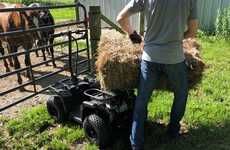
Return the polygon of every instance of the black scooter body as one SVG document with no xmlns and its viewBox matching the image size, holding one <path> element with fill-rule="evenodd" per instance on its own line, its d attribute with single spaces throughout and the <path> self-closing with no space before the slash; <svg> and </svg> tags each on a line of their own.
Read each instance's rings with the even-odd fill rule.
<svg viewBox="0 0 230 150">
<path fill-rule="evenodd" d="M 88 78 L 80 79 L 80 78 L 74 81 L 70 79 L 63 80 L 50 87 L 50 89 L 54 94 L 48 99 L 47 104 L 47 108 L 50 115 L 58 122 L 73 121 L 83 126 L 85 133 L 86 137 L 92 142 L 102 147 L 108 145 L 113 134 L 112 132 L 113 128 L 125 128 L 130 129 L 131 126 L 133 106 L 135 98 L 134 91 L 132 90 L 122 91 L 118 90 L 110 92 L 105 91 L 101 90 L 99 84 L 95 79 L 87 77 Z"/>
</svg>

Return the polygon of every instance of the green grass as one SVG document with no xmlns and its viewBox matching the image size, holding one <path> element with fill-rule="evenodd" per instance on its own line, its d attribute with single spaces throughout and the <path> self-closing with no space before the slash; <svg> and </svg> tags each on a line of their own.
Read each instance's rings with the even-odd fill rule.
<svg viewBox="0 0 230 150">
<path fill-rule="evenodd" d="M 177 141 L 171 141 L 164 137 L 165 134 L 166 126 L 169 120 L 169 115 L 173 97 L 172 93 L 161 91 L 154 92 L 148 107 L 149 113 L 149 118 L 146 126 L 145 149 L 150 150 L 154 149 L 157 150 L 204 150 L 229 150 L 230 148 L 230 75 L 230 42 L 218 39 L 214 37 L 203 37 L 198 40 L 203 44 L 201 54 L 203 59 L 207 65 L 202 81 L 196 88 L 191 90 L 189 96 L 186 112 L 183 121 L 183 128 L 185 128 L 189 131 L 184 136 Z M 60 125 L 54 122 L 49 116 L 44 106 L 39 106 L 25 111 L 14 120 L 10 120 L 3 117 L 0 120 L 0 149 L 80 149 L 81 145 L 84 145 L 82 149 L 91 150 L 96 150 L 97 147 L 88 143 L 84 136 L 83 130 L 78 126 L 74 124 L 68 123 Z M 124 145 L 128 140 L 121 137 L 115 141 L 115 143 L 111 149 L 114 150 L 125 150 Z"/>
<path fill-rule="evenodd" d="M 62 9 L 53 9 L 51 10 L 51 14 L 53 15 L 55 22 L 65 21 L 74 20 L 76 19 L 75 10 L 74 8 L 64 8 Z"/>
<path fill-rule="evenodd" d="M 76 19 L 75 12 L 75 8 L 64 8 L 62 9 L 51 9 L 51 12 L 54 17 L 55 21 L 55 22 L 66 21 L 72 20 Z M 62 0 L 64 1 L 58 0 L 3 0 L 3 2 L 14 3 L 27 3 L 29 4 L 33 2 L 46 3 L 54 5 L 72 4 L 74 3 L 74 0 Z"/>
<path fill-rule="evenodd" d="M 207 65 L 208 66 L 204 74 L 203 80 L 201 82 L 196 88 L 190 91 L 186 113 L 183 121 L 186 125 L 189 131 L 183 140 L 176 143 L 167 143 L 161 141 L 162 139 L 161 135 L 165 130 L 164 125 L 156 129 L 152 129 L 151 133 L 146 137 L 148 142 L 147 141 L 146 147 L 150 149 L 154 147 L 157 149 L 176 149 L 174 150 L 183 149 L 204 149 L 208 150 L 217 149 L 230 149 L 230 134 L 229 136 L 230 130 L 230 75 L 230 63 L 229 59 L 230 55 L 230 43 L 223 40 L 216 39 L 215 37 L 206 37 L 199 40 L 203 48 L 201 53 L 202 57 Z M 149 120 L 154 122 L 159 119 L 165 123 L 167 123 L 169 119 L 169 115 L 173 97 L 171 93 L 163 92 L 156 92 L 152 97 L 152 101 L 149 105 L 149 113 L 151 120 Z"/>
<path fill-rule="evenodd" d="M 82 130 L 75 124 L 70 124 L 72 123 L 62 125 L 56 124 L 53 119 L 51 119 L 46 110 L 46 107 L 41 105 L 36 107 L 29 110 L 24 110 L 20 116 L 14 120 L 10 120 L 5 118 L 0 118 L 0 122 L 5 125 L 0 131 L 0 149 L 57 149 L 69 149 L 70 145 L 74 144 L 76 141 L 80 142 L 84 140 L 84 134 Z"/>
</svg>

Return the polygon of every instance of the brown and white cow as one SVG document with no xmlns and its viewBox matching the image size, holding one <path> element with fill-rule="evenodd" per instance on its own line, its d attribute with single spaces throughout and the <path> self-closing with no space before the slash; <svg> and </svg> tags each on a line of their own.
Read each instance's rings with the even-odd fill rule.
<svg viewBox="0 0 230 150">
<path fill-rule="evenodd" d="M 27 30 L 35 27 L 35 26 L 34 22 L 36 22 L 38 14 L 34 11 L 13 11 L 9 12 L 0 12 L 0 32 L 7 32 L 21 30 Z M 32 48 L 34 43 L 37 38 L 38 37 L 36 32 L 26 32 L 28 33 L 24 33 L 1 37 L 0 38 L 0 50 L 4 55 L 4 50 L 2 44 L 2 42 L 6 42 L 8 45 L 8 53 L 13 53 L 17 52 L 19 47 L 22 46 L 25 50 L 25 63 L 27 67 L 31 64 L 30 60 L 30 56 L 29 49 L 31 49 Z M 0 3 L 0 9 L 5 8 L 21 8 L 26 7 L 25 5 L 21 4 L 16 4 Z M 15 70 L 20 69 L 20 64 L 18 60 L 17 56 L 13 56 Z M 18 83 L 20 84 L 22 83 L 22 79 L 19 72 L 18 74 L 17 72 L 18 79 Z M 4 64 L 6 68 L 6 72 L 10 70 L 6 61 L 7 60 L 4 60 Z M 31 77 L 29 70 L 27 70 L 27 77 Z M 11 64 L 12 66 L 12 61 Z"/>
</svg>

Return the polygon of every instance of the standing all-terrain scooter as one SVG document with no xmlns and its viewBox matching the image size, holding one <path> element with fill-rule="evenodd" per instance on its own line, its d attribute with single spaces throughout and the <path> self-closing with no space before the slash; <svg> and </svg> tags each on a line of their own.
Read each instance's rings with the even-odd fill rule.
<svg viewBox="0 0 230 150">
<path fill-rule="evenodd" d="M 47 109 L 49 114 L 58 122 L 72 121 L 82 125 L 86 136 L 90 141 L 98 145 L 103 147 L 109 144 L 113 134 L 113 128 L 130 127 L 132 118 L 133 103 L 135 98 L 134 91 L 132 90 L 120 91 L 122 90 L 108 91 L 101 90 L 100 86 L 97 80 L 93 77 L 89 75 L 84 77 L 80 77 L 77 72 L 77 64 L 75 68 L 75 73 L 73 73 L 72 64 L 72 48 L 71 43 L 69 45 L 69 68 L 71 75 L 71 77 L 58 82 L 53 85 L 48 89 L 54 94 L 50 96 L 47 101 Z M 79 54 L 79 49 L 77 39 L 71 34 L 78 33 L 76 32 L 68 32 L 69 40 L 72 41 L 72 37 L 75 41 L 77 46 L 77 52 L 76 65 L 79 60 L 78 52 Z M 89 35 L 82 35 L 87 38 Z M 87 50 L 88 48 L 88 38 L 87 40 Z M 88 63 L 88 67 L 90 67 L 90 63 Z M 90 56 L 87 60 L 90 61 Z M 88 55 L 89 56 L 89 51 L 87 51 Z M 86 29 L 86 33 L 84 34 L 88 34 Z"/>
<path fill-rule="evenodd" d="M 49 114 L 59 122 L 69 121 L 73 121 L 83 126 L 85 133 L 86 137 L 92 142 L 100 146 L 105 146 L 109 144 L 113 134 L 111 129 L 123 127 L 129 128 L 132 115 L 133 102 L 135 98 L 133 91 L 117 91 L 109 92 L 101 90 L 97 86 L 94 82 L 86 78 L 73 83 L 71 80 L 67 80 L 61 81 L 52 86 L 51 88 L 56 94 L 49 97 L 47 103 L 47 107 Z"/>
</svg>

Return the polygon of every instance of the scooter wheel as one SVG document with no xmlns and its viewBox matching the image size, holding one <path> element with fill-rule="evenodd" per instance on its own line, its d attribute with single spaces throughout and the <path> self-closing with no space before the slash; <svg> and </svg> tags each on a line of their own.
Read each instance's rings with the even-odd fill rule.
<svg viewBox="0 0 230 150">
<path fill-rule="evenodd" d="M 46 106 L 47 106 L 47 110 L 50 115 L 51 116 L 58 122 L 62 122 L 66 120 L 66 114 L 62 101 L 61 97 L 57 95 L 52 95 L 54 96 L 50 96 L 47 101 Z"/>
<path fill-rule="evenodd" d="M 100 147 L 104 147 L 108 145 L 109 144 L 109 140 L 110 134 L 109 127 L 105 120 L 102 119 L 102 118 L 95 114 L 91 114 L 93 115 L 90 115 L 84 119 L 83 126 L 86 137 L 88 138 L 90 142 L 95 144 L 99 146 Z"/>
</svg>

